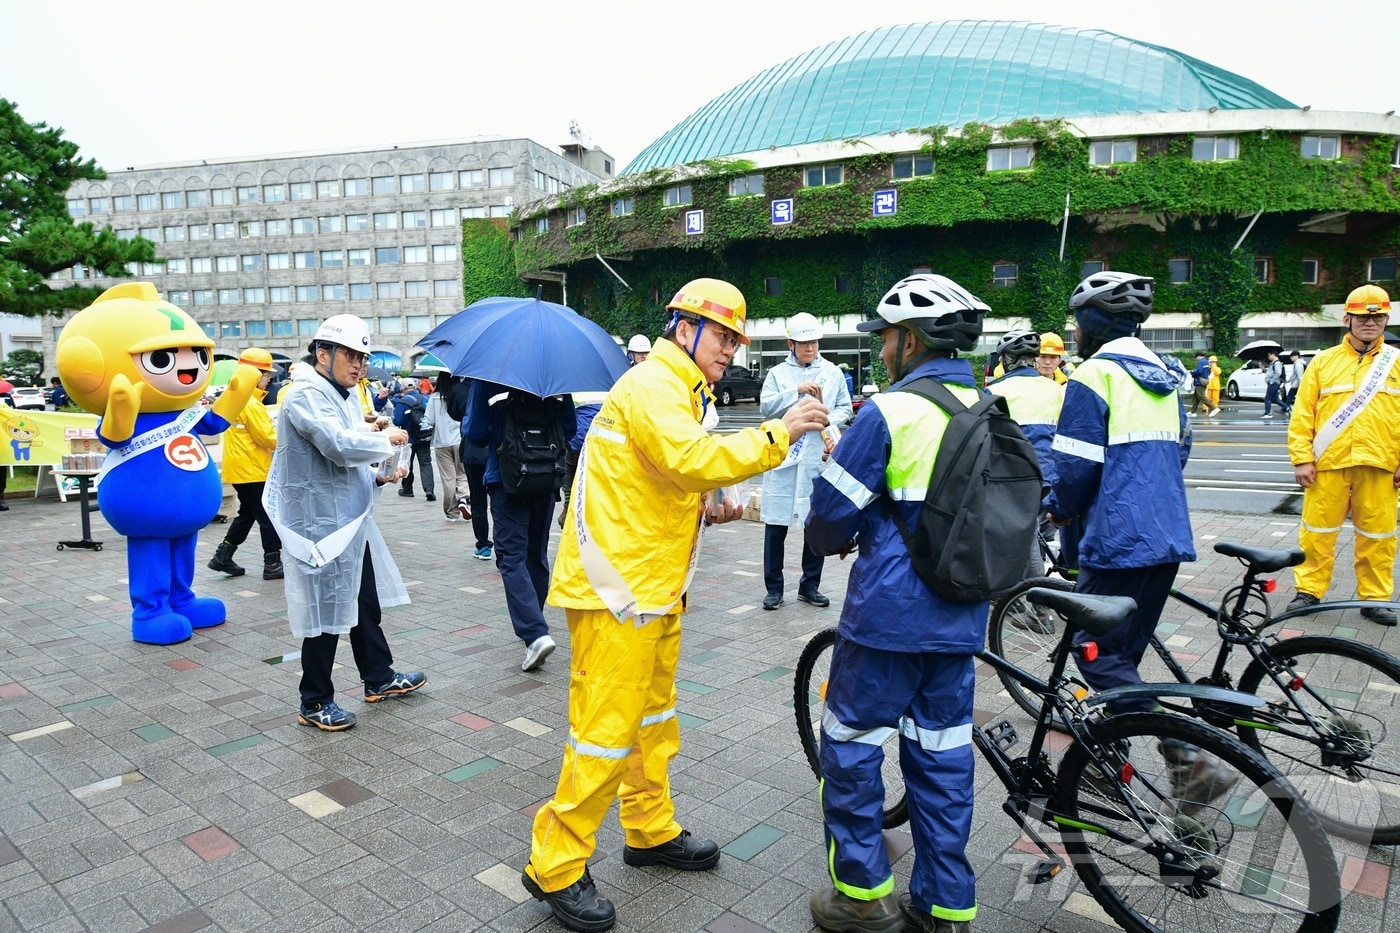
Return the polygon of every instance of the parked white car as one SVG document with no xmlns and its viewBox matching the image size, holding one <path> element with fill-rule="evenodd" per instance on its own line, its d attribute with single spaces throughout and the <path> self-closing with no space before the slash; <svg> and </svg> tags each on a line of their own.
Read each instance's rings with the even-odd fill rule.
<svg viewBox="0 0 1400 933">
<path fill-rule="evenodd" d="M 1265 368 L 1268 362 L 1250 361 L 1229 376 L 1225 389 L 1225 396 L 1232 400 L 1264 400 L 1266 391 Z M 1299 357 L 1306 363 L 1311 361 L 1319 350 L 1302 350 Z M 1286 367 L 1290 361 L 1281 357 Z"/>
</svg>

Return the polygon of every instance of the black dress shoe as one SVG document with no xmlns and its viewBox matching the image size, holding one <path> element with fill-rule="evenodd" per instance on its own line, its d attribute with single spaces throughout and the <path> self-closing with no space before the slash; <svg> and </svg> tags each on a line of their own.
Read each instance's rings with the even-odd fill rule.
<svg viewBox="0 0 1400 933">
<path fill-rule="evenodd" d="M 762 604 L 764 610 L 776 610 L 782 604 L 783 598 L 781 593 L 768 593 L 765 597 Z"/>
<path fill-rule="evenodd" d="M 797 598 L 801 601 L 805 602 L 819 608 L 824 608 L 830 606 L 830 599 L 817 591 L 814 590 L 806 593 L 799 591 Z"/>
<path fill-rule="evenodd" d="M 564 889 L 552 892 L 544 892 L 535 880 L 522 870 L 521 880 L 524 887 L 536 900 L 547 902 L 556 918 L 567 929 L 586 932 L 611 930 L 615 922 L 615 909 L 611 901 L 600 896 L 586 868 L 580 879 Z"/>
<path fill-rule="evenodd" d="M 1395 626 L 1397 623 L 1397 614 L 1392 610 L 1383 606 L 1367 607 L 1360 610 L 1361 615 L 1371 621 L 1384 626 Z"/>
<path fill-rule="evenodd" d="M 663 865 L 682 871 L 701 871 L 713 868 L 720 859 L 720 850 L 716 843 L 710 840 L 697 840 L 687 831 L 683 830 L 678 836 L 666 843 L 650 848 L 638 848 L 624 846 L 623 861 L 631 866 Z"/>
</svg>

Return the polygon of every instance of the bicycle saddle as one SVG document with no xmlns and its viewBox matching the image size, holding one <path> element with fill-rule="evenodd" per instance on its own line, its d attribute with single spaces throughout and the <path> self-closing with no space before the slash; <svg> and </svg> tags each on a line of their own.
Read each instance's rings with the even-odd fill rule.
<svg viewBox="0 0 1400 933">
<path fill-rule="evenodd" d="M 1072 625 L 1092 635 L 1104 636 L 1138 608 L 1133 598 L 1122 596 L 1101 596 L 1037 587 L 1026 591 L 1027 598 L 1031 603 L 1057 612 Z"/>
<path fill-rule="evenodd" d="M 1217 542 L 1213 548 L 1217 553 L 1243 559 L 1257 572 L 1269 573 L 1301 564 L 1305 558 L 1303 551 L 1296 549 L 1285 550 L 1256 547 L 1230 542 Z"/>
</svg>

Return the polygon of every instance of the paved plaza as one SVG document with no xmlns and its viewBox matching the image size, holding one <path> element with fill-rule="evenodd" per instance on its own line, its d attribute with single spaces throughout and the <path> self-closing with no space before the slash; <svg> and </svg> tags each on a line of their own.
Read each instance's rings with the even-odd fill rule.
<svg viewBox="0 0 1400 933">
<path fill-rule="evenodd" d="M 411 696 L 363 705 L 349 649 L 342 639 L 336 698 L 360 718 L 356 729 L 332 735 L 296 725 L 299 643 L 288 634 L 282 583 L 261 581 L 255 534 L 238 555 L 250 574 L 232 579 L 204 569 L 224 529 L 214 524 L 201 535 L 196 591 L 226 600 L 230 621 L 168 648 L 134 644 L 129 635 L 124 541 L 94 514 L 93 533 L 106 549 L 55 551 L 56 541 L 78 537 L 78 504 L 11 496 L 0 553 L 0 888 L 0 930 L 516 931 L 561 929 L 519 886 L 534 812 L 552 793 L 567 732 L 568 636 L 560 609 L 546 609 L 560 648 L 540 670 L 524 675 L 494 563 L 473 560 L 470 524 L 444 524 L 438 505 L 388 494 L 376 514 L 413 597 L 413 605 L 385 612 L 385 626 L 399 669 L 427 671 L 429 685 Z M 678 685 L 683 746 L 672 772 L 679 817 L 690 831 L 719 841 L 726 854 L 712 873 L 625 867 L 615 809 L 599 836 L 592 874 L 618 908 L 618 931 L 809 931 L 808 893 L 827 884 L 817 792 L 792 725 L 793 668 L 807 636 L 837 621 L 849 563 L 829 559 L 823 588 L 834 600 L 826 611 L 795 602 L 796 567 L 788 569 L 788 601 L 778 612 L 762 612 L 761 525 L 743 522 L 709 529 L 687 616 Z M 979 793 L 970 854 L 979 874 L 979 931 L 1093 931 L 1111 928 L 1070 870 L 1048 885 L 1029 886 L 1021 878 L 1034 856 L 1001 806 L 1003 790 L 979 759 Z M 1200 561 L 1183 569 L 1186 588 L 1207 600 L 1237 578 L 1237 564 L 1210 551 L 1214 539 L 1280 546 L 1296 543 L 1296 517 L 1194 514 Z M 1344 930 L 1400 929 L 1394 851 L 1336 842 L 1347 894 Z M 1168 606 L 1173 648 L 1185 656 L 1210 654 L 1216 633 L 1200 619 Z M 978 720 L 1008 718 L 1027 736 L 1029 721 L 982 671 Z M 1309 630 L 1338 629 L 1398 652 L 1400 637 L 1350 613 Z M 907 888 L 912 839 L 903 828 L 887 833 L 900 889 Z M 1333 597 L 1350 595 L 1350 529 L 1346 530 Z M 1291 575 L 1283 574 L 1276 608 L 1292 594 Z"/>
</svg>

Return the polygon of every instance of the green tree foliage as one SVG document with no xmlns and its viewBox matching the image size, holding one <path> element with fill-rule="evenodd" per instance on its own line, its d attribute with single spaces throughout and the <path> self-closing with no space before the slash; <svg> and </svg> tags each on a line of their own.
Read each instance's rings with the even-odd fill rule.
<svg viewBox="0 0 1400 933">
<path fill-rule="evenodd" d="M 0 366 L 3 366 L 3 373 L 8 376 L 13 383 L 19 385 L 38 385 L 37 379 L 43 368 L 43 355 L 38 351 L 26 349 L 16 349 L 11 351 Z"/>
<path fill-rule="evenodd" d="M 78 145 L 64 138 L 62 129 L 25 121 L 12 102 L 0 97 L 0 312 L 34 316 L 87 306 L 101 290 L 77 285 L 62 289 L 51 288 L 45 279 L 55 273 L 82 263 L 102 276 L 126 277 L 128 262 L 155 262 L 155 245 L 144 239 L 120 240 L 109 226 L 97 231 L 90 222 L 75 223 L 67 211 L 66 192 L 75 180 L 100 180 L 107 176 L 92 160 L 78 158 Z"/>
</svg>

